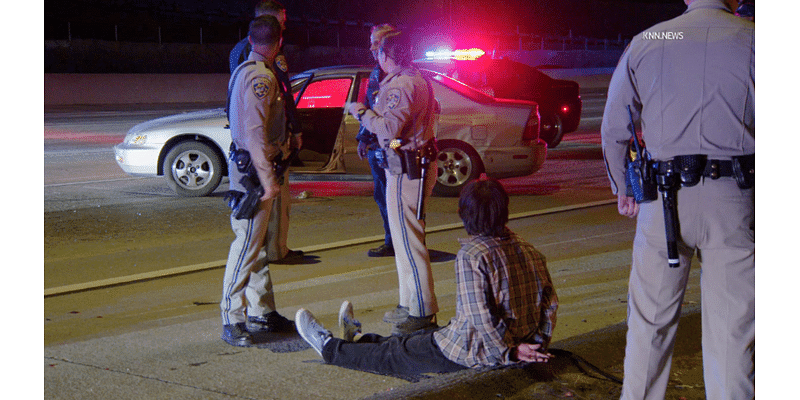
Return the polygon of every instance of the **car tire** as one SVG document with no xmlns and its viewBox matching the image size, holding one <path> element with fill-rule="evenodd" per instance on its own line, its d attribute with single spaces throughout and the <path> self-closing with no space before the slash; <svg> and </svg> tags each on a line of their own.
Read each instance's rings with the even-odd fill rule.
<svg viewBox="0 0 800 400">
<path fill-rule="evenodd" d="M 451 197 L 459 196 L 463 187 L 470 181 L 478 178 L 483 171 L 483 166 L 479 155 L 471 146 L 465 143 L 456 141 L 439 141 L 439 151 L 436 158 L 437 164 L 437 180 L 433 190 L 433 195 Z"/>
<path fill-rule="evenodd" d="M 197 197 L 210 195 L 219 185 L 223 174 L 221 161 L 219 155 L 209 146 L 201 142 L 191 140 L 181 142 L 171 148 L 164 160 L 163 169 L 168 185 L 176 194 L 186 197 Z"/>
<path fill-rule="evenodd" d="M 563 122 L 560 116 L 556 114 L 553 114 L 545 120 L 543 118 L 541 137 L 547 144 L 549 148 L 554 148 L 560 143 L 563 138 L 564 132 Z"/>
</svg>

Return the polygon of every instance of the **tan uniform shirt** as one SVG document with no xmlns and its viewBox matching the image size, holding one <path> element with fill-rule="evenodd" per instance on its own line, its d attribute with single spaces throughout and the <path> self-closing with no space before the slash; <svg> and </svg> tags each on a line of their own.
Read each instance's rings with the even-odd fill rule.
<svg viewBox="0 0 800 400">
<path fill-rule="evenodd" d="M 631 105 L 634 121 L 641 119 L 642 133 L 648 150 L 655 160 L 666 160 L 678 155 L 706 154 L 710 158 L 723 159 L 755 152 L 754 92 L 755 64 L 754 23 L 735 16 L 727 10 L 722 0 L 695 0 L 682 16 L 656 25 L 634 37 L 621 58 L 611 80 L 601 129 L 605 160 L 614 193 L 625 188 L 624 169 L 624 155 L 627 142 L 631 137 L 630 120 L 626 106 Z"/>
<path fill-rule="evenodd" d="M 434 137 L 433 113 L 429 111 L 429 89 L 427 83 L 416 68 L 406 68 L 397 73 L 386 76 L 380 83 L 380 91 L 373 108 L 366 111 L 361 120 L 364 127 L 377 136 L 379 144 L 383 147 L 389 141 L 396 138 L 402 138 L 405 148 L 414 148 L 415 144 L 420 147 L 425 141 Z"/>
<path fill-rule="evenodd" d="M 230 124 L 232 140 L 238 148 L 248 150 L 253 163 L 257 170 L 262 183 L 265 187 L 264 176 L 274 178 L 274 173 L 272 160 L 279 150 L 281 144 L 286 142 L 286 123 L 284 102 L 275 73 L 266 64 L 266 59 L 258 53 L 251 52 L 247 62 L 243 63 L 231 77 Z M 231 190 L 246 191 L 239 182 L 242 175 L 233 167 L 229 169 Z"/>
</svg>

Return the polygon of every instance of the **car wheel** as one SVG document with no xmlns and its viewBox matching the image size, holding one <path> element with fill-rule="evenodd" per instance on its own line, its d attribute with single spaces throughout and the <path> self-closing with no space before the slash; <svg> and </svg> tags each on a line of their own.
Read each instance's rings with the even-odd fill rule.
<svg viewBox="0 0 800 400">
<path fill-rule="evenodd" d="M 209 146 L 203 143 L 195 141 L 184 141 L 173 147 L 166 156 L 163 167 L 164 174 L 171 189 L 181 196 L 196 197 L 209 195 L 219 186 L 222 176 L 222 165 L 218 154 Z"/>
<path fill-rule="evenodd" d="M 437 164 L 437 181 L 433 189 L 433 193 L 440 196 L 458 196 L 465 185 L 470 181 L 479 177 L 483 169 L 482 163 L 478 154 L 471 146 L 461 142 L 439 142 L 439 151 L 436 158 Z"/>
<path fill-rule="evenodd" d="M 547 118 L 543 118 L 541 132 L 542 139 L 546 142 L 549 148 L 553 148 L 560 144 L 564 134 L 563 122 L 560 116 L 556 114 L 554 114 Z"/>
</svg>

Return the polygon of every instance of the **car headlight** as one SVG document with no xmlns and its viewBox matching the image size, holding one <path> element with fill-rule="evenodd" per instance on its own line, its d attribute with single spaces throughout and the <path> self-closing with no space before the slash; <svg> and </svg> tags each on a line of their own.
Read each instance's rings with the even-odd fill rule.
<svg viewBox="0 0 800 400">
<path fill-rule="evenodd" d="M 144 145 L 147 141 L 147 135 L 144 135 L 140 134 L 138 135 L 133 135 L 129 136 L 128 141 L 127 139 L 128 144 L 135 145 Z"/>
</svg>

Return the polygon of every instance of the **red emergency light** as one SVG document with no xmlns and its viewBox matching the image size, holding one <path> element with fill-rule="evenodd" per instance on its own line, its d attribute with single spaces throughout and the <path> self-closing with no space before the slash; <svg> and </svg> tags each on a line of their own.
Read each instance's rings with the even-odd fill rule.
<svg viewBox="0 0 800 400">
<path fill-rule="evenodd" d="M 471 49 L 443 50 L 429 51 L 425 53 L 427 59 L 432 60 L 444 60 L 448 59 L 461 60 L 475 60 L 486 54 L 483 50 L 476 48 Z"/>
</svg>

